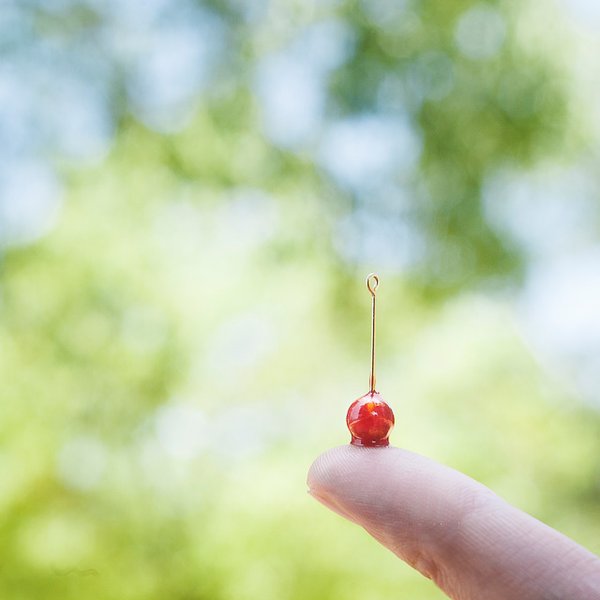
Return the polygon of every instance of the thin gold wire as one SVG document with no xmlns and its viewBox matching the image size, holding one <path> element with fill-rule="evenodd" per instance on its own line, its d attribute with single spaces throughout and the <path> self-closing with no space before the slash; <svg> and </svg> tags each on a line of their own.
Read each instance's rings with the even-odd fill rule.
<svg viewBox="0 0 600 600">
<path fill-rule="evenodd" d="M 375 365 L 376 327 L 376 291 L 379 285 L 379 279 L 378 275 L 374 273 L 370 273 L 366 279 L 366 285 L 368 290 L 371 295 L 371 363 L 369 383 L 370 391 L 371 394 L 375 393 L 376 379 Z"/>
</svg>

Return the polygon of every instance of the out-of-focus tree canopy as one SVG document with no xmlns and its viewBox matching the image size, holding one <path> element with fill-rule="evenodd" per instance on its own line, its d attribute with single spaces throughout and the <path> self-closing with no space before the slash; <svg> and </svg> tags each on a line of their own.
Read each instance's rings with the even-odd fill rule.
<svg viewBox="0 0 600 600">
<path fill-rule="evenodd" d="M 568 109 L 566 82 L 558 59 L 547 51 L 551 40 L 531 43 L 537 36 L 528 4 L 453 2 L 213 2 L 154 0 L 141 6 L 128 2 L 75 2 L 67 0 L 6 4 L 3 20 L 3 69 L 8 107 L 15 110 L 5 125 L 6 152 L 50 156 L 59 161 L 98 159 L 134 120 L 157 133 L 155 141 L 163 166 L 182 178 L 220 186 L 242 184 L 271 187 L 298 178 L 311 179 L 324 217 L 335 219 L 337 252 L 346 263 L 384 260 L 430 290 L 454 290 L 485 277 L 513 275 L 520 270 L 520 251 L 490 223 L 482 198 L 486 177 L 500 167 L 530 164 L 564 144 Z M 213 134 L 199 130 L 199 113 Z M 190 143 L 183 147 L 178 143 L 181 130 Z"/>
</svg>

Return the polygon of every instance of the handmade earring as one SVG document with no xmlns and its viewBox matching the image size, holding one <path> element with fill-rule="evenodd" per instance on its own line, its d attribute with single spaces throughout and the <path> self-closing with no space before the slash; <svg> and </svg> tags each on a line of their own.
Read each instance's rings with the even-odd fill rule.
<svg viewBox="0 0 600 600">
<path fill-rule="evenodd" d="M 380 281 L 376 274 L 372 273 L 367 276 L 366 285 L 371 297 L 371 366 L 369 383 L 370 391 L 366 394 L 353 402 L 349 407 L 346 418 L 346 422 L 351 435 L 351 444 L 356 446 L 379 447 L 389 445 L 389 435 L 395 423 L 394 415 L 391 409 L 376 390 L 375 363 L 376 317 L 376 291 Z"/>
</svg>

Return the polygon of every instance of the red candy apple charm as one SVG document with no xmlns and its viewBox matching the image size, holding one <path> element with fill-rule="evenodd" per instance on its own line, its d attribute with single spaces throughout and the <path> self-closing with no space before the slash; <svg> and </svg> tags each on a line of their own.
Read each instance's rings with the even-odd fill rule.
<svg viewBox="0 0 600 600">
<path fill-rule="evenodd" d="M 361 446 L 389 446 L 389 435 L 394 425 L 395 419 L 391 409 L 378 392 L 369 392 L 351 404 L 347 413 L 346 422 L 352 436 L 351 444 Z"/>
<path fill-rule="evenodd" d="M 371 358 L 370 391 L 366 394 L 353 402 L 349 407 L 346 418 L 346 422 L 351 435 L 351 445 L 371 447 L 381 447 L 389 445 L 389 435 L 395 423 L 394 415 L 392 410 L 375 389 L 375 351 L 376 313 L 376 290 L 380 281 L 376 274 L 369 274 L 366 280 L 367 288 L 372 297 L 371 348 Z"/>
</svg>

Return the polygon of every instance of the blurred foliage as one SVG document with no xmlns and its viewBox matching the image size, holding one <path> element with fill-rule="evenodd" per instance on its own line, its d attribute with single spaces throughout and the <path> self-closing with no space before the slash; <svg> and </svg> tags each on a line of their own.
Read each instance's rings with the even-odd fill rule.
<svg viewBox="0 0 600 600">
<path fill-rule="evenodd" d="M 13 31 L 0 50 L 22 77 L 38 62 L 87 81 L 110 116 L 106 154 L 82 160 L 63 149 L 71 111 L 60 112 L 58 128 L 34 130 L 35 151 L 51 162 L 63 181 L 65 199 L 51 232 L 27 243 L 5 243 L 1 276 L 0 371 L 0 589 L 6 598 L 259 599 L 442 597 L 441 593 L 353 526 L 322 509 L 304 494 L 305 471 L 315 455 L 330 445 L 347 441 L 342 418 L 348 403 L 363 392 L 367 380 L 368 298 L 361 282 L 368 267 L 381 265 L 379 381 L 399 420 L 393 441 L 463 470 L 598 553 L 600 549 L 600 419 L 537 364 L 521 337 L 509 299 L 476 291 L 518 279 L 525 267 L 522 251 L 487 218 L 483 191 L 488 175 L 508 164 L 526 168 L 570 137 L 569 96 L 559 61 L 540 44 L 524 43 L 521 25 L 528 4 L 453 2 L 152 2 L 146 8 L 130 3 L 57 0 L 9 5 Z M 140 85 L 145 56 L 178 51 L 157 34 L 174 24 L 210 41 L 216 54 L 203 84 L 158 106 L 164 90 Z M 322 104 L 298 93 L 297 101 L 319 104 L 316 126 L 293 104 L 280 123 L 270 123 L 269 89 L 260 87 L 273 55 L 297 78 L 310 71 L 324 89 Z M 52 107 L 65 80 L 50 81 L 30 73 L 37 103 Z M 303 117 L 310 125 L 285 138 Z M 187 102 L 182 120 L 168 120 Z M 196 72 L 183 69 L 183 80 L 193 80 Z"/>
</svg>

